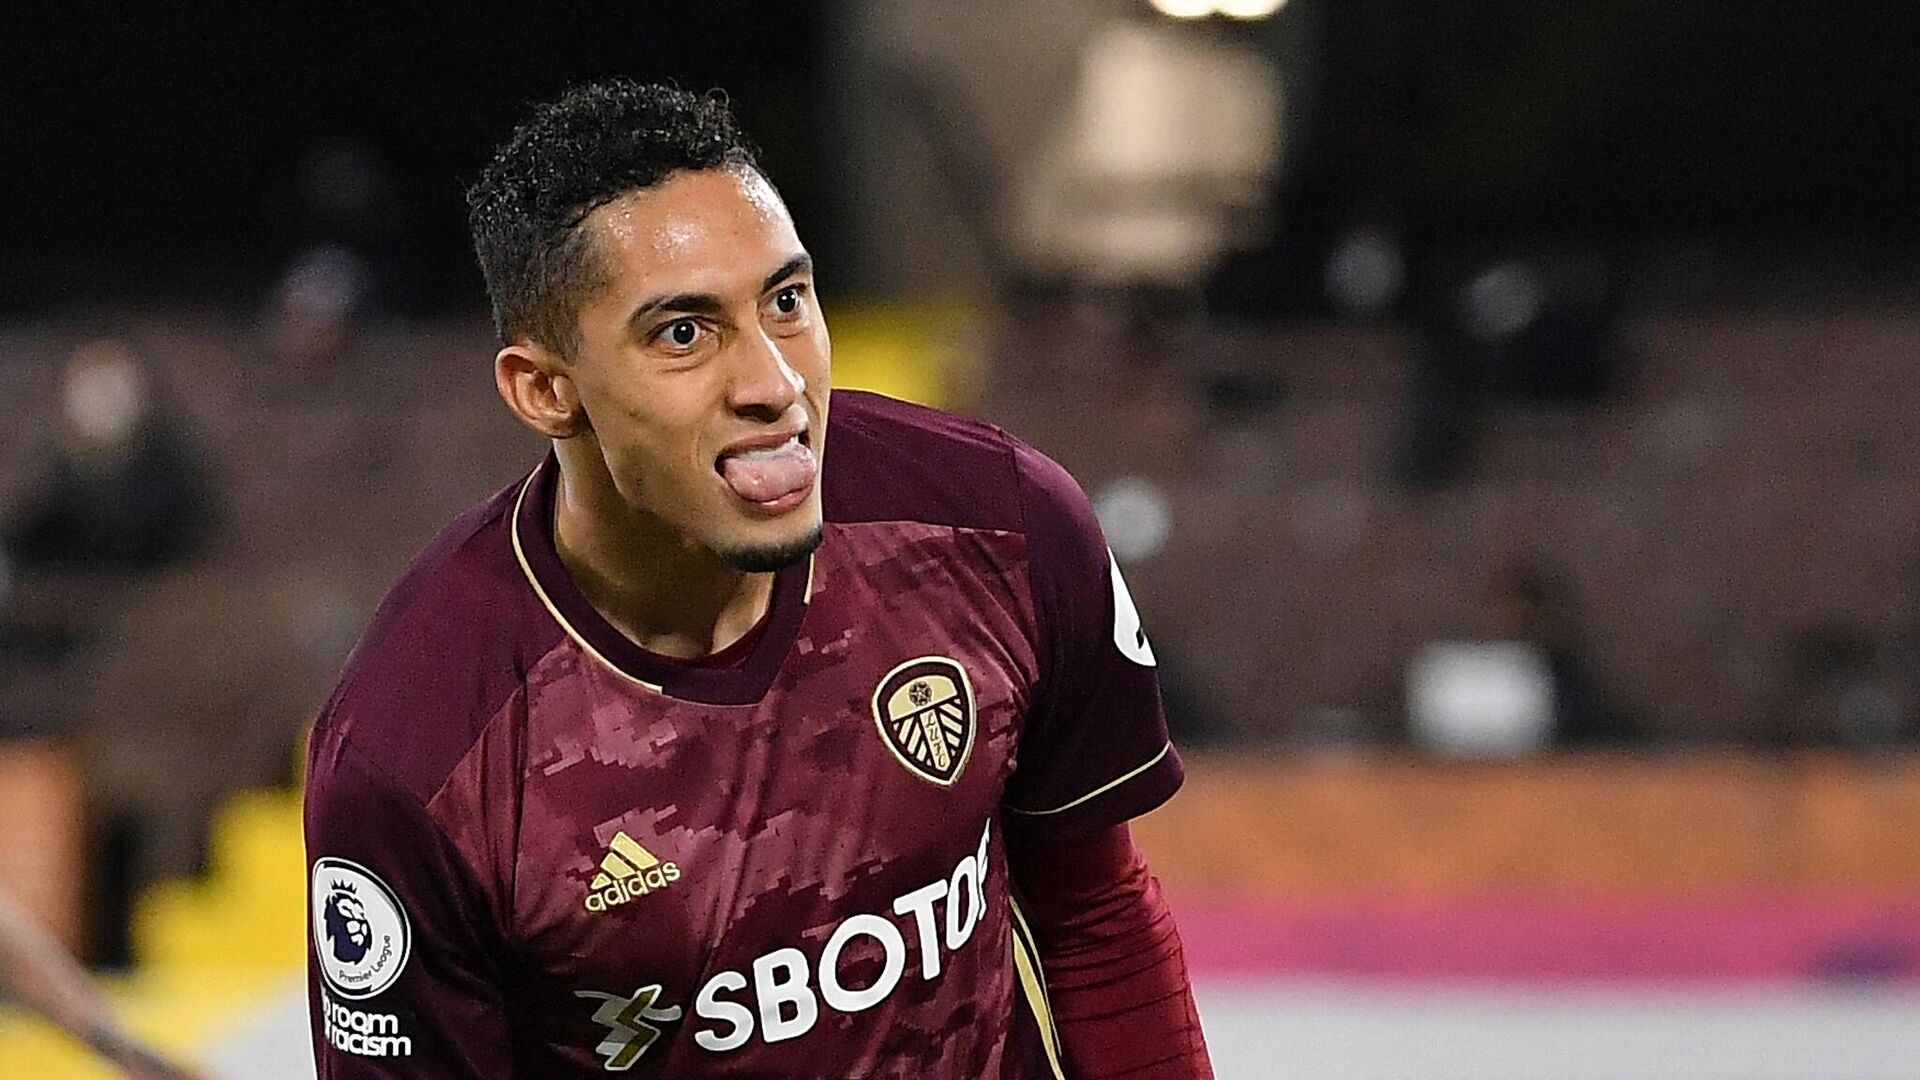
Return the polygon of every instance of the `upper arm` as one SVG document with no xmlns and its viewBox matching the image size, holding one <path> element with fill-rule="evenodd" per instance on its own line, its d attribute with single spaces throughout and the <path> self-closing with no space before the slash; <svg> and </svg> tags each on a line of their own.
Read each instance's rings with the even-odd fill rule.
<svg viewBox="0 0 1920 1080">
<path fill-rule="evenodd" d="M 473 873 L 424 806 L 345 742 L 316 740 L 308 778 L 305 824 L 309 879 L 309 1000 L 318 1073 L 321 1080 L 349 1080 L 428 1075 L 456 1080 L 487 1080 L 511 1076 L 512 1060 L 498 966 L 499 948 Z"/>
<path fill-rule="evenodd" d="M 1033 599 L 1039 636 L 1040 675 L 1005 798 L 1009 828 L 1042 838 L 1069 839 L 1147 812 L 1171 796 L 1182 780 L 1181 762 L 1168 737 L 1152 649 L 1087 498 L 1064 468 L 1023 444 L 1015 449 Z"/>
</svg>

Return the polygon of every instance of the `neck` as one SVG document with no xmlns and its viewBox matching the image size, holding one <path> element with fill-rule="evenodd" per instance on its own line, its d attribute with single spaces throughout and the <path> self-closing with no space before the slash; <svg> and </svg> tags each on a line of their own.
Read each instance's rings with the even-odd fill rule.
<svg viewBox="0 0 1920 1080">
<path fill-rule="evenodd" d="M 771 602 L 775 574 L 745 572 L 723 562 L 712 551 L 668 529 L 656 516 L 635 509 L 620 496 L 599 452 L 589 435 L 557 444 L 560 471 L 555 503 L 554 540 L 561 562 L 588 602 L 613 626 L 649 652 L 686 660 L 716 653 L 743 638 L 765 614 Z"/>
</svg>

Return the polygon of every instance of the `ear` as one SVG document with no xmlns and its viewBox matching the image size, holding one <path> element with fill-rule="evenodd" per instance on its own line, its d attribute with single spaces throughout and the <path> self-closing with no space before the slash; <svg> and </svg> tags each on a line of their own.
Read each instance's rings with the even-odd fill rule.
<svg viewBox="0 0 1920 1080">
<path fill-rule="evenodd" d="M 528 426 L 549 439 L 566 439 L 587 433 L 591 427 L 576 386 L 563 360 L 548 349 L 533 343 L 515 343 L 500 349 L 495 358 L 496 388 L 504 402 Z"/>
</svg>

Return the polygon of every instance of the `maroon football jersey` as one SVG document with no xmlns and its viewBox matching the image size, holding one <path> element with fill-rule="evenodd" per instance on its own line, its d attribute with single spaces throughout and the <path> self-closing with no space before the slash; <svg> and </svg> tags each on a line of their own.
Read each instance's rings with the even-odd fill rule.
<svg viewBox="0 0 1920 1080">
<path fill-rule="evenodd" d="M 598 615 L 570 580 L 553 546 L 555 460 L 461 518 L 423 552 L 381 606 L 311 737 L 306 816 L 312 918 L 310 988 L 320 1077 L 840 1077 L 1041 1078 L 1061 1076 L 1040 970 L 1007 876 L 1006 841 L 1013 834 L 1063 841 L 1151 810 L 1179 787 L 1182 766 L 1168 741 L 1149 646 L 1084 495 L 1058 465 L 996 428 L 871 394 L 835 393 L 823 474 L 825 538 L 813 558 L 780 571 L 764 622 L 729 653 L 686 664 L 645 652 Z"/>
</svg>

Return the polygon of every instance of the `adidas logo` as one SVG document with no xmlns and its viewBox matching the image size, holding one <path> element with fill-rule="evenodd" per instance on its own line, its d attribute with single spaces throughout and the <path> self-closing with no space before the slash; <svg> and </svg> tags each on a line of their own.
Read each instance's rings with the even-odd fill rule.
<svg viewBox="0 0 1920 1080">
<path fill-rule="evenodd" d="M 590 892 L 584 901 L 589 912 L 600 913 L 665 887 L 680 878 L 680 870 L 676 863 L 662 861 L 622 831 L 616 834 L 600 864 L 601 870 L 590 882 Z"/>
</svg>

